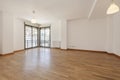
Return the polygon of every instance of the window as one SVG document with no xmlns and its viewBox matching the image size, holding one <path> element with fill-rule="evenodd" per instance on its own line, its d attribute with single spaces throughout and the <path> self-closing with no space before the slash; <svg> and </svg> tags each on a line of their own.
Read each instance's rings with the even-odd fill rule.
<svg viewBox="0 0 120 80">
<path fill-rule="evenodd" d="M 39 28 L 28 25 L 25 24 L 25 49 L 27 49 L 37 47 L 50 47 L 50 42 L 51 44 L 50 37 L 50 27 L 45 27 Z"/>
</svg>

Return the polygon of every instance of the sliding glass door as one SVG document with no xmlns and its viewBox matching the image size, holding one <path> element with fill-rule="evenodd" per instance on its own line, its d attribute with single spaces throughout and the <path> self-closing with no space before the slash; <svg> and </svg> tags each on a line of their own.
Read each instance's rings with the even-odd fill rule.
<svg viewBox="0 0 120 80">
<path fill-rule="evenodd" d="M 28 26 L 26 26 L 25 29 L 25 48 L 32 48 L 32 28 Z"/>
<path fill-rule="evenodd" d="M 38 29 L 37 28 L 33 28 L 33 38 L 32 36 L 33 40 L 33 47 L 37 47 L 38 45 Z"/>
<path fill-rule="evenodd" d="M 40 46 L 43 47 L 50 47 L 50 27 L 44 27 L 40 28 Z"/>
<path fill-rule="evenodd" d="M 50 37 L 50 27 L 47 27 L 39 28 L 27 25 L 25 25 L 25 49 L 27 49 L 37 47 L 50 47 L 50 42 L 51 44 Z"/>
<path fill-rule="evenodd" d="M 39 46 L 38 45 L 38 28 L 33 27 L 29 26 L 25 26 L 25 48 L 31 48 Z"/>
</svg>

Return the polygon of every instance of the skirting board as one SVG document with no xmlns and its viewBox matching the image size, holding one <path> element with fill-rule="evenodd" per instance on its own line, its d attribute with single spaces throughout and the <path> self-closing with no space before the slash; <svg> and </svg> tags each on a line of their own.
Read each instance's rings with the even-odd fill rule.
<svg viewBox="0 0 120 80">
<path fill-rule="evenodd" d="M 14 54 L 18 52 L 24 51 L 24 49 L 20 49 L 22 50 L 17 50 L 13 52 L 10 53 L 0 54 L 0 56 L 5 56 Z"/>
<path fill-rule="evenodd" d="M 105 54 L 114 56 L 120 59 L 120 56 L 114 53 L 109 53 L 105 51 L 100 51 L 88 50 L 76 49 L 66 49 L 69 50 L 80 51 L 91 52 L 95 52 L 104 53 Z M 13 52 L 5 54 L 0 54 L 0 56 L 3 56 L 10 55 L 14 54 L 18 52 L 25 51 L 25 49 L 20 49 L 22 50 L 17 50 Z M 53 49 L 58 49 L 60 48 L 50 48 Z M 60 49 L 62 50 L 64 50 L 64 49 Z M 66 51 L 67 50 L 65 50 L 65 51 Z"/>
<path fill-rule="evenodd" d="M 92 50 L 88 50 L 76 49 L 67 49 L 70 50 L 80 51 L 91 52 L 96 52 L 105 54 L 109 55 L 114 56 L 120 59 L 120 56 L 114 53 L 109 53 L 105 51 L 98 51 Z"/>
<path fill-rule="evenodd" d="M 93 50 L 89 50 L 77 49 L 72 49 L 68 48 L 67 50 L 73 50 L 80 51 L 91 52 L 97 52 L 104 53 L 108 53 L 105 51 L 99 51 Z"/>
<path fill-rule="evenodd" d="M 0 54 L 0 56 L 5 56 L 14 54 L 14 52 L 10 52 L 12 53 L 8 53 Z"/>
<path fill-rule="evenodd" d="M 20 49 L 22 50 L 18 50 L 14 51 L 14 53 L 18 52 L 25 51 L 25 49 Z"/>
</svg>

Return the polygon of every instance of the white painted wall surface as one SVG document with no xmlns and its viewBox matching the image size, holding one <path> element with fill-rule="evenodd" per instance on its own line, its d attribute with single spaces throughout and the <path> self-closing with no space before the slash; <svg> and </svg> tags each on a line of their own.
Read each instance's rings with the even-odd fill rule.
<svg viewBox="0 0 120 80">
<path fill-rule="evenodd" d="M 67 20 L 61 20 L 61 49 L 67 49 L 67 47 L 68 49 L 67 44 L 68 39 L 67 34 L 68 36 L 67 31 Z"/>
<path fill-rule="evenodd" d="M 113 50 L 115 54 L 116 54 L 120 56 L 120 13 L 119 13 L 115 15 L 114 14 L 113 21 L 113 37 L 114 35 L 113 40 L 113 49 L 115 50 Z"/>
<path fill-rule="evenodd" d="M 1 35 L 3 35 L 2 40 L 2 46 L 3 44 L 2 48 L 2 52 L 3 54 L 6 53 L 10 53 L 14 51 L 13 46 L 13 28 L 14 30 L 13 25 L 14 27 L 13 22 L 13 15 L 12 14 L 7 12 L 3 12 L 3 31 L 2 29 L 3 34 Z"/>
<path fill-rule="evenodd" d="M 107 26 L 108 24 L 107 29 L 107 42 L 106 51 L 109 53 L 113 53 L 119 55 L 120 55 L 120 13 L 118 13 L 114 15 L 109 15 L 107 19 Z"/>
<path fill-rule="evenodd" d="M 60 48 L 61 40 L 61 26 L 60 21 L 56 21 L 55 23 L 54 21 L 51 25 L 51 47 L 56 48 Z"/>
<path fill-rule="evenodd" d="M 14 18 L 14 51 L 19 50 L 25 49 L 24 48 L 24 21 L 22 19 L 18 18 Z"/>
<path fill-rule="evenodd" d="M 2 52 L 2 12 L 0 10 L 0 55 Z"/>
<path fill-rule="evenodd" d="M 114 37 L 113 32 L 113 16 L 112 15 L 108 15 L 107 20 L 107 30 L 106 43 L 106 51 L 109 53 L 113 53 L 113 35 Z"/>
<path fill-rule="evenodd" d="M 77 49 L 92 50 L 101 51 L 105 51 L 106 37 L 107 25 L 106 18 L 102 19 L 98 19 L 90 20 L 74 20 L 68 21 L 68 48 L 73 49 Z"/>
</svg>

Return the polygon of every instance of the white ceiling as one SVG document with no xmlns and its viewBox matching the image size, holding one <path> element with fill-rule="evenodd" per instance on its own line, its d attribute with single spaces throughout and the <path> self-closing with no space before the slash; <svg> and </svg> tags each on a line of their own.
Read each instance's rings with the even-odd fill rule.
<svg viewBox="0 0 120 80">
<path fill-rule="evenodd" d="M 43 22 L 49 22 L 54 20 L 63 19 L 75 19 L 82 18 L 80 19 L 89 18 L 87 17 L 92 18 L 96 18 L 105 17 L 106 15 L 106 13 L 105 13 L 107 9 L 110 4 L 110 0 L 0 0 L 0 9 L 2 10 L 11 12 L 15 14 L 15 15 L 25 19 L 31 19 L 33 15 L 32 16 L 32 11 L 34 10 L 36 11 L 36 15 L 35 16 L 37 20 L 38 18 L 38 21 L 42 23 Z M 120 4 L 120 1 L 119 0 L 115 0 L 118 5 Z"/>
<path fill-rule="evenodd" d="M 108 16 L 110 16 L 106 14 L 106 12 L 108 8 L 112 2 L 112 0 L 97 0 L 97 2 L 92 13 L 91 18 L 102 18 Z M 119 6 L 120 6 L 120 0 L 114 0 L 115 3 Z"/>
</svg>

